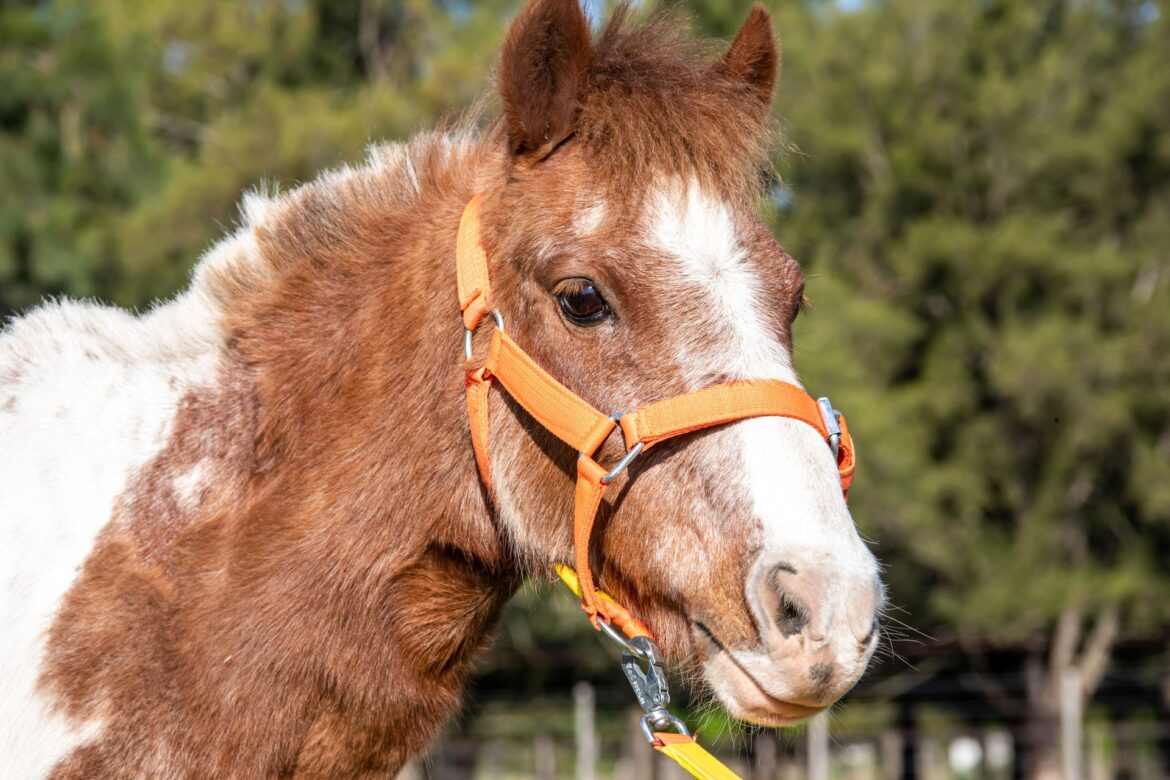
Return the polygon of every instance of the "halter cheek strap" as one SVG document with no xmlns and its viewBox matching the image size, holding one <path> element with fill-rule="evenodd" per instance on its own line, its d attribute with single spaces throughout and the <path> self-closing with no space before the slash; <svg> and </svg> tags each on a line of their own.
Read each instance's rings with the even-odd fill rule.
<svg viewBox="0 0 1170 780">
<path fill-rule="evenodd" d="M 503 317 L 491 307 L 488 257 L 480 237 L 481 197 L 477 195 L 465 208 L 457 240 L 458 291 L 464 326 L 464 346 L 467 363 L 465 385 L 472 444 L 481 478 L 491 496 L 488 401 L 491 385 L 496 381 L 542 426 L 578 453 L 574 515 L 574 562 L 577 570 L 558 564 L 557 575 L 579 596 L 592 624 L 623 645 L 622 666 L 645 712 L 641 726 L 650 743 L 699 780 L 739 780 L 736 776 L 702 747 L 681 722 L 665 709 L 670 700 L 659 656 L 648 628 L 612 597 L 596 588 L 591 568 L 589 552 L 593 526 L 606 487 L 644 450 L 664 440 L 703 429 L 751 417 L 775 416 L 798 420 L 812 426 L 833 448 L 846 498 L 853 478 L 855 454 L 844 418 L 824 399 L 814 400 L 801 387 L 775 380 L 741 382 L 718 385 L 652 403 L 622 415 L 605 415 L 552 377 L 505 332 Z M 620 426 L 627 454 L 608 471 L 595 460 L 597 449 Z M 472 366 L 474 333 L 489 313 L 496 325 L 484 365 Z"/>
<path fill-rule="evenodd" d="M 481 196 L 477 195 L 467 204 L 461 220 L 457 242 L 458 290 L 465 332 L 465 350 L 468 363 L 465 384 L 472 443 L 482 480 L 492 495 L 489 450 L 488 394 L 495 380 L 544 428 L 579 453 L 574 516 L 574 559 L 582 605 L 596 629 L 600 619 L 621 629 L 628 637 L 652 636 L 643 624 L 613 600 L 597 592 L 589 557 L 592 529 L 606 487 L 642 451 L 662 441 L 702 429 L 753 417 L 775 416 L 798 420 L 814 428 L 835 449 L 842 490 L 847 495 L 853 478 L 855 453 L 844 419 L 823 398 L 819 403 L 797 385 L 777 380 L 744 381 L 718 385 L 651 403 L 627 414 L 611 416 L 601 412 L 549 375 L 505 332 L 503 318 L 491 308 L 488 260 L 480 235 Z M 613 469 L 607 469 L 595 461 L 596 452 L 617 426 L 621 429 L 627 454 Z M 489 312 L 496 322 L 487 358 L 482 366 L 472 366 L 472 336 Z"/>
</svg>

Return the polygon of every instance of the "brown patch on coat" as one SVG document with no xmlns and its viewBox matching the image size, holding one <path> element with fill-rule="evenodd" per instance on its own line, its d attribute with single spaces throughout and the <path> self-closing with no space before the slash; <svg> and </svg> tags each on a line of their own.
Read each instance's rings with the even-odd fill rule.
<svg viewBox="0 0 1170 780">
<path fill-rule="evenodd" d="M 225 355 L 226 364 L 220 369 L 217 386 L 193 389 L 180 400 L 166 447 L 134 475 L 114 510 L 115 521 L 127 525 L 135 538 L 144 563 L 168 568 L 173 545 L 180 534 L 202 516 L 215 512 L 228 512 L 242 500 L 247 480 L 255 463 L 252 436 L 256 423 L 255 397 L 252 391 L 250 370 L 229 355 Z M 198 480 L 191 479 L 196 468 Z"/>
<path fill-rule="evenodd" d="M 79 720 L 101 718 L 105 727 L 95 741 L 70 754 L 55 776 L 388 777 L 424 747 L 459 704 L 461 688 L 502 606 L 525 574 L 571 558 L 572 454 L 498 390 L 491 395 L 493 458 L 514 460 L 521 478 L 509 486 L 522 516 L 503 518 L 488 504 L 471 452 L 463 393 L 461 331 L 455 296 L 454 238 L 464 204 L 477 192 L 485 193 L 485 241 L 492 257 L 495 291 L 513 336 L 557 377 L 601 409 L 622 410 L 688 389 L 675 348 L 714 349 L 718 342 L 654 296 L 678 289 L 669 261 L 640 239 L 641 195 L 668 176 L 710 187 L 735 205 L 774 303 L 769 326 L 786 341 L 800 274 L 751 213 L 766 115 L 759 94 L 768 67 L 758 30 L 747 35 L 753 53 L 715 66 L 669 19 L 630 29 L 621 11 L 592 48 L 586 68 L 575 32 L 543 51 L 525 30 L 548 31 L 532 14 L 567 12 L 569 1 L 538 0 L 521 14 L 501 67 L 508 74 L 553 74 L 536 96 L 547 105 L 505 108 L 506 123 L 494 125 L 473 143 L 448 143 L 441 134 L 412 141 L 407 160 L 392 149 L 346 177 L 327 177 L 290 193 L 261 224 L 253 226 L 260 257 L 213 269 L 204 281 L 224 308 L 228 340 L 219 387 L 193 395 L 177 415 L 171 445 L 136 478 L 53 623 L 42 684 L 62 708 Z M 743 595 L 744 569 L 757 542 L 743 496 L 729 495 L 709 464 L 718 445 L 718 431 L 661 445 L 609 491 L 593 552 L 601 584 L 627 601 L 679 660 L 695 656 L 690 619 L 716 626 L 725 642 L 753 641 L 754 629 Z M 624 316 L 625 330 L 589 331 L 568 327 L 557 310 L 550 286 L 567 273 L 602 279 Z M 184 505 L 174 493 L 174 479 L 211 454 L 212 492 Z M 583 199 L 600 197 L 609 214 L 603 230 L 575 237 L 571 227 Z M 540 160 L 525 152 L 544 109 L 551 139 L 571 131 Z M 575 113 L 566 113 L 562 80 L 577 76 Z M 685 567 L 646 552 L 664 544 Z M 612 460 L 621 449 L 613 439 L 599 457 Z"/>
<path fill-rule="evenodd" d="M 284 576 L 271 571 L 257 579 L 232 573 L 255 562 L 244 550 L 229 555 L 227 522 L 210 521 L 183 546 L 192 558 L 176 565 L 173 578 L 145 565 L 125 531 L 112 526 L 103 535 L 54 623 L 43 681 L 68 714 L 80 720 L 102 718 L 102 736 L 71 754 L 51 775 L 59 778 L 166 776 L 231 777 L 349 776 L 351 772 L 390 777 L 408 757 L 424 749 L 433 732 L 426 726 L 443 721 L 458 705 L 461 683 L 471 659 L 482 650 L 487 627 L 510 592 L 498 575 L 441 549 L 427 551 L 407 569 L 362 587 L 323 572 L 339 562 L 272 563 Z M 209 564 L 227 571 L 207 571 Z"/>
</svg>

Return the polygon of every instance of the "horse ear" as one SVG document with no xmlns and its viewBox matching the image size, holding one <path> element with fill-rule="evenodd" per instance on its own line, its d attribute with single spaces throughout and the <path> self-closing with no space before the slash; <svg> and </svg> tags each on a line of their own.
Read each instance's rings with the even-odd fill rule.
<svg viewBox="0 0 1170 780">
<path fill-rule="evenodd" d="M 728 50 L 714 67 L 727 76 L 745 82 L 754 96 L 767 108 L 771 105 L 775 85 L 779 72 L 780 55 L 777 40 L 773 32 L 770 14 L 762 5 L 755 5 Z"/>
<path fill-rule="evenodd" d="M 542 157 L 574 131 L 583 81 L 592 61 L 589 26 L 578 0 L 531 0 L 513 23 L 503 45 L 498 68 L 498 86 L 503 102 L 509 141 L 514 153 Z"/>
</svg>

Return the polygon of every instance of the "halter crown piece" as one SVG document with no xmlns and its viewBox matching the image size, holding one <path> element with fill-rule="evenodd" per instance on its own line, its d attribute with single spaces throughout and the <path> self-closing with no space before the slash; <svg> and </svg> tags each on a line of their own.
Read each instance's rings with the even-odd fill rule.
<svg viewBox="0 0 1170 780">
<path fill-rule="evenodd" d="M 480 226 L 481 195 L 476 195 L 464 209 L 458 233 L 456 251 L 458 296 L 463 319 L 465 354 L 468 362 L 465 383 L 472 444 L 482 480 L 491 495 L 488 404 L 490 386 L 496 380 L 512 398 L 553 435 L 578 452 L 574 521 L 574 571 L 559 565 L 558 573 L 580 597 L 591 623 L 623 645 L 632 656 L 649 662 L 648 672 L 636 677 L 629 667 L 625 670 L 648 714 L 642 724 L 655 747 L 668 755 L 697 777 L 736 777 L 693 742 L 680 722 L 665 712 L 663 701 L 651 710 L 643 696 L 652 701 L 669 700 L 652 636 L 644 624 L 611 597 L 596 588 L 590 564 L 590 542 L 593 525 L 605 488 L 643 451 L 666 439 L 747 418 L 773 416 L 798 420 L 815 428 L 835 452 L 843 492 L 847 495 L 853 477 L 855 458 L 853 443 L 844 419 L 826 399 L 815 400 L 797 385 L 777 380 L 757 380 L 720 384 L 647 404 L 629 413 L 610 415 L 597 410 L 546 372 L 505 332 L 503 318 L 492 305 L 487 254 L 482 244 Z M 594 460 L 594 455 L 617 426 L 621 429 L 627 454 L 609 470 Z M 484 318 L 490 314 L 496 324 L 484 365 L 472 367 L 472 337 Z M 649 726 L 677 726 L 682 734 L 651 732 Z M 619 628 L 629 642 L 612 629 Z"/>
</svg>

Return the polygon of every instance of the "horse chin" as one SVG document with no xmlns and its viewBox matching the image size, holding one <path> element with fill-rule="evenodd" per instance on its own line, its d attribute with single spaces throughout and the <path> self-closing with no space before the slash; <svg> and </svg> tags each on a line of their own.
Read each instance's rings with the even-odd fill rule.
<svg viewBox="0 0 1170 780">
<path fill-rule="evenodd" d="M 785 700 L 770 693 L 763 684 L 748 672 L 726 650 L 720 650 L 703 664 L 704 676 L 722 705 L 736 719 L 761 726 L 774 727 L 793 726 L 825 710 L 827 706 L 812 705 Z"/>
<path fill-rule="evenodd" d="M 703 647 L 702 671 L 705 681 L 726 711 L 737 720 L 756 725 L 773 728 L 795 726 L 825 710 L 829 705 L 801 703 L 787 700 L 770 692 L 766 686 L 739 663 L 729 651 L 717 642 L 705 626 L 697 626 L 695 632 Z"/>
</svg>

